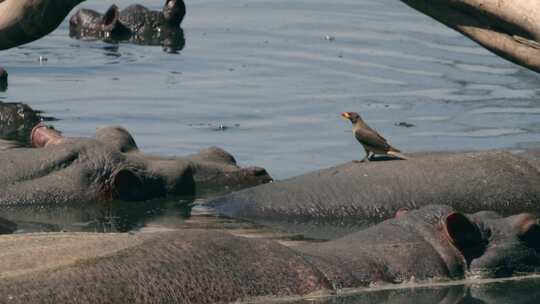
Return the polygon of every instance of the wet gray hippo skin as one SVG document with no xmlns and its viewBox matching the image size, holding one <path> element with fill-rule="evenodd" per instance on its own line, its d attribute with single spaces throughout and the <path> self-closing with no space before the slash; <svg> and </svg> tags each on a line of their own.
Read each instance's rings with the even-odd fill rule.
<svg viewBox="0 0 540 304">
<path fill-rule="evenodd" d="M 540 212 L 540 151 L 532 150 L 518 155 L 502 151 L 459 153 L 432 153 L 410 154 L 411 159 L 406 161 L 380 161 L 369 163 L 347 163 L 338 166 L 309 173 L 283 181 L 279 181 L 230 194 L 209 202 L 208 206 L 216 209 L 218 213 L 235 218 L 247 219 L 255 222 L 293 230 L 298 229 L 304 234 L 308 228 L 300 226 L 305 224 L 314 227 L 328 225 L 337 236 L 356 230 L 360 227 L 379 222 L 393 216 L 398 209 L 404 207 L 412 209 L 429 204 L 448 204 L 460 211 L 469 213 L 484 210 L 494 210 L 506 215 L 522 212 Z M 317 229 L 310 237 L 332 238 L 336 235 L 325 235 L 323 229 Z"/>
<path fill-rule="evenodd" d="M 76 12 L 70 19 L 70 36 L 79 39 L 87 39 L 91 38 L 114 42 L 119 41 L 127 41 L 138 44 L 149 45 L 163 45 L 166 51 L 175 51 L 183 49 L 185 42 L 183 30 L 179 27 L 185 15 L 185 6 L 183 0 L 167 0 L 164 5 L 161 11 L 153 11 L 141 5 L 137 4 L 131 5 L 120 11 L 116 5 L 112 5 L 104 14 L 88 9 L 82 9 Z"/>
<path fill-rule="evenodd" d="M 502 264 L 506 271 L 497 275 L 510 275 L 518 271 L 537 271 L 540 261 L 537 250 L 539 233 L 537 219 L 527 214 L 516 215 L 514 219 L 499 218 L 491 213 L 477 214 L 470 217 L 454 212 L 449 206 L 431 206 L 408 212 L 370 228 L 333 241 L 290 248 L 268 240 L 238 237 L 218 231 L 193 229 L 177 231 L 129 234 L 62 233 L 1 236 L 0 241 L 0 300 L 12 303 L 104 303 L 224 303 L 261 296 L 303 295 L 315 292 L 340 288 L 368 286 L 373 283 L 394 283 L 409 280 L 443 280 L 464 278 L 466 270 L 494 275 L 474 263 L 478 260 L 496 269 Z M 500 245 L 507 246 L 512 255 L 484 256 L 484 252 L 495 252 Z M 500 232 L 492 232 L 494 224 Z M 484 219 L 494 221 L 485 224 Z"/>
<path fill-rule="evenodd" d="M 256 167 L 239 168 L 230 154 L 216 147 L 205 149 L 194 155 L 183 157 L 163 157 L 148 155 L 139 151 L 131 135 L 122 127 L 111 127 L 99 129 L 96 134 L 96 138 L 65 138 L 57 131 L 40 124 L 32 132 L 32 143 L 39 148 L 17 148 L 0 151 L 0 205 L 51 204 L 76 203 L 114 200 L 143 200 L 170 195 L 189 195 L 206 191 L 223 191 L 229 188 L 246 187 L 270 181 L 270 177 L 264 169 Z"/>
</svg>

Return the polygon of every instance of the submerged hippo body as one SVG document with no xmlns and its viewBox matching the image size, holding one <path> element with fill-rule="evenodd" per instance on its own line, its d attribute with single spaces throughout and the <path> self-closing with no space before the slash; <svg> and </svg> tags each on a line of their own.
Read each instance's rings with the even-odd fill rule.
<svg viewBox="0 0 540 304">
<path fill-rule="evenodd" d="M 231 217 L 251 220 L 260 223 L 293 229 L 304 224 L 312 226 L 329 226 L 338 227 L 331 232 L 340 235 L 357 230 L 359 226 L 376 223 L 393 216 L 398 209 L 404 207 L 413 209 L 432 203 L 450 205 L 462 212 L 472 213 L 481 210 L 494 210 L 506 215 L 522 212 L 540 212 L 540 151 L 531 151 L 518 155 L 505 152 L 489 151 L 491 152 L 411 154 L 411 159 L 404 161 L 381 161 L 366 163 L 349 163 L 261 186 L 233 193 L 209 202 L 209 206 L 216 209 L 218 213 Z M 325 231 L 317 230 L 311 237 L 335 237 L 335 235 L 325 236 Z"/>
<path fill-rule="evenodd" d="M 241 168 L 237 166 L 233 157 L 225 151 L 215 147 L 204 150 L 192 156 L 182 157 L 163 157 L 148 155 L 139 151 L 132 137 L 125 129 L 118 127 L 103 128 L 98 131 L 95 139 L 87 138 L 65 138 L 57 131 L 40 124 L 32 132 L 32 145 L 42 148 L 20 148 L 10 149 L 0 152 L 0 205 L 41 204 L 55 204 L 111 200 L 111 199 L 130 200 L 143 200 L 170 195 L 190 195 L 208 190 L 223 191 L 232 188 L 250 186 L 269 181 L 271 179 L 263 168 Z"/>
<path fill-rule="evenodd" d="M 95 11 L 88 9 L 82 9 L 76 12 L 70 19 L 70 36 L 79 39 L 97 38 L 109 41 L 127 41 L 138 44 L 149 45 L 162 45 L 166 48 L 174 51 L 182 49 L 185 43 L 184 35 L 180 25 L 185 15 L 185 6 L 182 0 L 167 0 L 164 5 L 162 11 L 153 11 L 141 5 L 137 4 L 131 5 L 120 11 L 116 5 L 112 5 L 105 14 L 101 14 Z"/>
<path fill-rule="evenodd" d="M 306 295 L 315 292 L 352 287 L 365 287 L 376 284 L 412 281 L 460 279 L 466 275 L 466 271 L 487 273 L 483 267 L 506 268 L 504 272 L 490 274 L 501 275 L 538 271 L 539 267 L 538 244 L 540 233 L 536 219 L 526 214 L 517 215 L 513 218 L 499 218 L 492 214 L 477 214 L 470 217 L 457 213 L 450 207 L 432 205 L 419 210 L 409 212 L 370 228 L 333 241 L 290 247 L 268 240 L 238 237 L 226 233 L 209 230 L 191 230 L 129 234 L 32 234 L 0 237 L 0 246 L 5 249 L 0 252 L 0 296 L 9 298 L 9 303 L 62 303 L 66 302 L 103 303 L 226 303 L 262 296 Z M 505 247 L 505 254 L 497 255 L 497 247 Z M 493 223 L 483 223 L 487 218 Z"/>
</svg>

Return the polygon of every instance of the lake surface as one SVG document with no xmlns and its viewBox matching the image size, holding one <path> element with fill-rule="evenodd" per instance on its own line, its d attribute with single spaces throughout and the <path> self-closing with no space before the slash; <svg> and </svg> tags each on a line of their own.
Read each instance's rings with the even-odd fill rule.
<svg viewBox="0 0 540 304">
<path fill-rule="evenodd" d="M 165 53 L 161 47 L 74 40 L 69 37 L 67 20 L 51 35 L 34 43 L 0 53 L 0 63 L 10 74 L 9 90 L 0 93 L 0 102 L 23 102 L 60 120 L 52 123 L 68 136 L 92 136 L 98 126 L 124 125 L 134 136 L 140 148 L 146 152 L 164 155 L 184 155 L 212 145 L 220 146 L 233 154 L 241 165 L 264 166 L 274 178 L 281 179 L 363 157 L 363 150 L 350 133 L 350 124 L 339 117 L 342 111 L 358 111 L 395 146 L 406 152 L 433 150 L 481 150 L 498 148 L 517 149 L 540 146 L 540 76 L 499 58 L 465 38 L 396 1 L 346 0 L 333 1 L 311 0 L 252 0 L 248 1 L 200 0 L 187 2 L 187 15 L 182 25 L 186 41 L 185 48 L 176 54 Z M 184 200 L 124 207 L 115 205 L 84 209 L 72 207 L 2 210 L 3 215 L 8 214 L 24 219 L 26 231 L 57 230 L 110 231 L 208 225 L 239 230 L 239 234 L 259 229 L 248 224 L 221 219 L 196 208 L 194 217 Z M 453 297 L 456 287 L 434 287 L 421 289 L 362 293 L 358 296 L 315 300 L 324 303 L 399 303 L 418 298 L 415 303 L 434 303 L 431 297 L 440 297 L 442 303 L 538 303 L 539 280 L 487 284 L 484 289 L 464 287 L 464 298 Z M 80 5 L 104 12 L 111 2 L 92 0 Z M 503 297 L 501 290 L 532 295 L 528 297 Z M 159 10 L 163 1 L 143 1 L 149 7 Z M 116 3 L 122 8 L 134 1 L 121 0 Z M 410 127 L 398 126 L 402 122 L 414 125 Z"/>
</svg>

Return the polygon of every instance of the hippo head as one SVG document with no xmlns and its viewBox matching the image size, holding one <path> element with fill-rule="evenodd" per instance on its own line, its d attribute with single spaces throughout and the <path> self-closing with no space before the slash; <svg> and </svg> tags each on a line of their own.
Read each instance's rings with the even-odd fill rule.
<svg viewBox="0 0 540 304">
<path fill-rule="evenodd" d="M 495 277 L 504 277 L 526 273 L 540 272 L 540 227 L 537 218 L 531 214 L 524 213 L 504 218 L 493 211 L 475 213 L 469 217 L 477 223 L 487 243 L 484 253 L 472 261 L 470 265 L 470 271 L 472 275 Z"/>
<path fill-rule="evenodd" d="M 185 15 L 186 8 L 183 0 L 166 0 L 162 12 L 163 16 L 168 25 L 176 27 L 180 25 Z"/>
<path fill-rule="evenodd" d="M 416 231 L 435 248 L 449 271 L 450 277 L 458 277 L 465 273 L 473 276 L 490 277 L 506 277 L 526 273 L 534 273 L 540 271 L 540 228 L 537 218 L 530 214 L 526 213 L 516 215 L 505 218 L 492 211 L 485 211 L 469 215 L 465 215 L 454 211 L 450 206 L 432 205 L 410 212 L 403 210 L 399 210 L 396 216 L 400 222 L 404 222 L 406 226 L 414 226 Z"/>
<path fill-rule="evenodd" d="M 414 269 L 417 278 L 422 277 L 436 276 L 463 277 L 471 262 L 483 254 L 486 243 L 478 225 L 470 220 L 466 215 L 457 212 L 449 206 L 443 205 L 429 205 L 420 209 L 411 211 L 400 209 L 396 214 L 397 224 L 402 235 L 406 231 L 430 244 L 429 249 L 424 252 L 419 249 L 412 252 L 407 252 L 409 258 L 400 258 L 396 263 L 400 264 L 402 269 Z M 425 257 L 419 266 L 415 257 L 419 254 Z M 402 240 L 398 237 L 398 243 Z M 395 233 L 393 228 L 391 233 Z"/>
<path fill-rule="evenodd" d="M 109 9 L 103 15 L 95 11 L 88 9 L 81 9 L 74 14 L 70 19 L 70 36 L 78 38 L 81 38 L 97 36 L 104 38 L 116 39 L 120 39 L 129 34 L 129 30 L 119 21 L 120 13 L 118 7 L 115 5 L 111 5 Z"/>
</svg>

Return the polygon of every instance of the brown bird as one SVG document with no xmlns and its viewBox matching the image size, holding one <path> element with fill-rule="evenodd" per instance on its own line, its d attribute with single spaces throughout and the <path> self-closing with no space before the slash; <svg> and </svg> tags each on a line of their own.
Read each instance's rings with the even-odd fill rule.
<svg viewBox="0 0 540 304">
<path fill-rule="evenodd" d="M 352 131 L 357 140 L 361 143 L 365 150 L 366 156 L 359 162 L 365 162 L 370 160 L 371 156 L 376 154 L 383 155 L 390 155 L 397 158 L 403 159 L 407 159 L 407 157 L 401 154 L 401 151 L 391 146 L 384 137 L 383 137 L 376 131 L 367 125 L 362 119 L 358 113 L 354 112 L 343 112 L 341 116 L 351 121 L 353 125 Z"/>
</svg>

